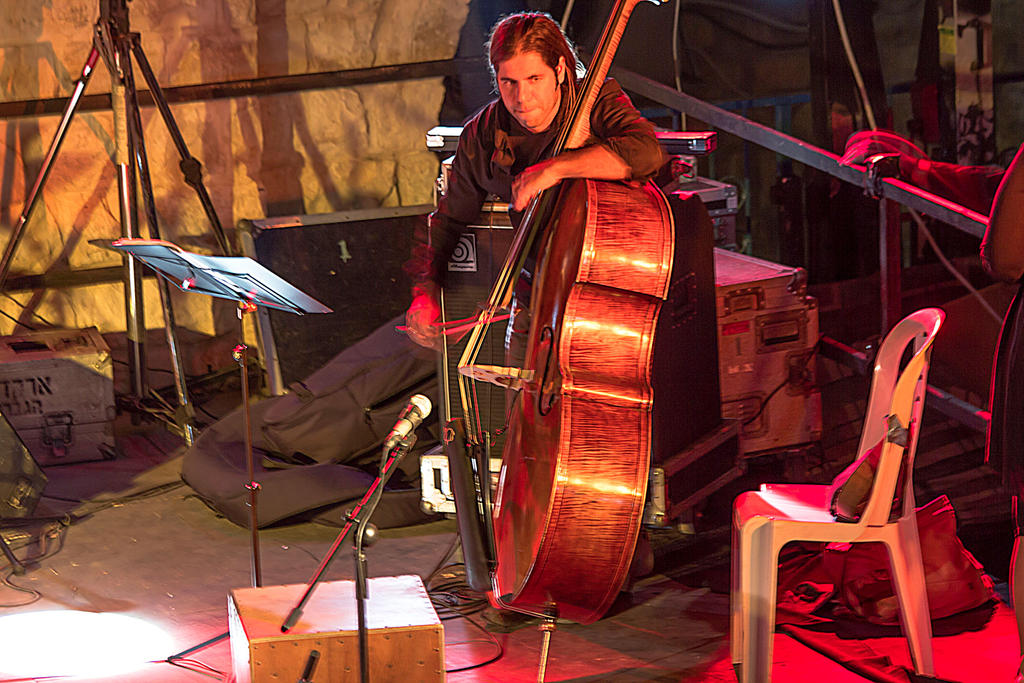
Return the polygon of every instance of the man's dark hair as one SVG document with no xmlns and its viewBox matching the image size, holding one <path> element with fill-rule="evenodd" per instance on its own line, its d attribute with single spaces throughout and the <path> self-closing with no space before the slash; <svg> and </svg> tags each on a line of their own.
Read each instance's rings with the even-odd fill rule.
<svg viewBox="0 0 1024 683">
<path fill-rule="evenodd" d="M 562 85 L 563 89 L 571 87 L 572 76 L 582 76 L 583 68 L 577 57 L 573 46 L 560 27 L 547 12 L 525 12 L 507 16 L 498 21 L 492 29 L 486 45 L 488 53 L 490 70 L 495 86 L 498 66 L 506 60 L 518 54 L 533 52 L 539 55 L 546 64 L 555 71 L 560 57 L 564 59 L 569 72 Z"/>
</svg>

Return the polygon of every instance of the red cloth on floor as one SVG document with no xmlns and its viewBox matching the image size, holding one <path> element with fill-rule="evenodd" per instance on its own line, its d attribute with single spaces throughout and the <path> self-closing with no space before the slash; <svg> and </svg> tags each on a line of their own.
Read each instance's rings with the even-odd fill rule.
<svg viewBox="0 0 1024 683">
<path fill-rule="evenodd" d="M 827 620 L 829 616 L 856 616 L 881 625 L 898 623 L 898 604 L 890 578 L 890 565 L 884 546 L 879 543 L 847 544 L 806 544 L 787 546 L 779 566 L 778 623 L 808 624 Z M 933 619 L 940 619 L 980 606 L 994 599 L 992 583 L 977 560 L 967 551 L 956 534 L 956 517 L 948 498 L 944 495 L 917 509 L 917 519 L 927 586 L 930 611 Z"/>
</svg>

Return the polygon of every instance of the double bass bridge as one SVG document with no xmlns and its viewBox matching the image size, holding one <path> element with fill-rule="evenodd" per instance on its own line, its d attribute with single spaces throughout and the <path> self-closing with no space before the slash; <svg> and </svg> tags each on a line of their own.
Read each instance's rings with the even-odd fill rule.
<svg viewBox="0 0 1024 683">
<path fill-rule="evenodd" d="M 520 391 L 525 383 L 532 381 L 535 374 L 533 370 L 512 367 L 478 364 L 470 364 L 464 366 L 460 365 L 458 371 L 462 375 L 478 381 L 488 382 L 498 386 L 516 391 Z"/>
</svg>

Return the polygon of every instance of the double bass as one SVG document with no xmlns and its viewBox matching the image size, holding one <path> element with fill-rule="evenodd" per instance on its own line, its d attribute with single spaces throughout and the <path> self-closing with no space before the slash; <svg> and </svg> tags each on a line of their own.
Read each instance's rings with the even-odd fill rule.
<svg viewBox="0 0 1024 683">
<path fill-rule="evenodd" d="M 491 604 L 525 613 L 592 624 L 606 612 L 626 578 L 638 536 L 645 502 L 651 450 L 652 357 L 657 320 L 668 291 L 674 253 L 674 223 L 666 199 L 653 184 L 575 180 L 565 181 L 535 198 L 527 209 L 496 282 L 459 361 L 459 389 L 464 419 L 451 422 L 444 436 L 456 487 L 465 468 L 462 447 L 477 455 L 478 475 L 486 476 L 486 459 L 480 457 L 488 439 L 474 410 L 472 381 L 490 381 L 516 392 L 493 507 L 489 499 L 489 483 L 478 476 L 473 502 L 456 490 L 457 513 L 469 574 L 486 574 Z M 522 369 L 477 364 L 487 327 L 511 304 L 514 283 L 534 245 L 539 259 L 534 276 L 526 357 Z M 630 15 L 641 0 L 617 0 L 551 155 L 582 146 L 589 136 L 590 114 Z M 486 557 L 486 567 L 472 567 L 479 553 Z"/>
</svg>

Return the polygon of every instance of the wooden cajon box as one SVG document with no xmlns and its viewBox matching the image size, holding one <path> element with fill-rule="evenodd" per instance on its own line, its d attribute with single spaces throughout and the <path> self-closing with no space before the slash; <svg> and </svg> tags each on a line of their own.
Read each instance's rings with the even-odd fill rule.
<svg viewBox="0 0 1024 683">
<path fill-rule="evenodd" d="M 319 651 L 320 657 L 312 678 L 315 683 L 333 683 L 359 680 L 359 652 L 354 581 L 335 581 L 320 584 L 309 599 L 296 626 L 287 633 L 281 633 L 281 625 L 306 590 L 305 584 L 233 589 L 229 595 L 228 610 L 233 674 L 235 683 L 275 683 L 299 681 L 312 651 Z M 369 677 L 375 683 L 443 682 L 445 678 L 443 629 L 419 576 L 405 576 L 369 578 L 366 617 L 368 631 Z"/>
</svg>

